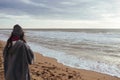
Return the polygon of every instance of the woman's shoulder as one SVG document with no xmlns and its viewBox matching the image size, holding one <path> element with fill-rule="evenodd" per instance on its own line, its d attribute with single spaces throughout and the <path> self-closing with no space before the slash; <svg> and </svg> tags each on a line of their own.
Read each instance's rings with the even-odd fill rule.
<svg viewBox="0 0 120 80">
<path fill-rule="evenodd" d="M 24 46 L 28 48 L 30 48 L 28 44 L 21 40 L 19 40 L 15 43 L 18 45 Z"/>
<path fill-rule="evenodd" d="M 21 40 L 17 40 L 19 41 L 16 41 L 16 43 L 25 43 Z"/>
<path fill-rule="evenodd" d="M 22 45 L 20 46 L 25 45 L 25 42 L 21 41 L 23 40 L 18 40 L 17 42 L 16 40 L 16 45 Z"/>
</svg>

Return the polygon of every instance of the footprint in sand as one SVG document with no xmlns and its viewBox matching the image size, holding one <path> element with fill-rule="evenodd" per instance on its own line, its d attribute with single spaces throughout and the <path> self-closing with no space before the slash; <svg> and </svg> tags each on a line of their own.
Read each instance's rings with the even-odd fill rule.
<svg viewBox="0 0 120 80">
<path fill-rule="evenodd" d="M 36 65 L 35 68 L 38 68 Z"/>
<path fill-rule="evenodd" d="M 73 77 L 74 76 L 70 75 L 69 74 L 68 79 L 72 79 Z"/>
<path fill-rule="evenodd" d="M 43 62 L 47 64 L 49 62 Z"/>
</svg>

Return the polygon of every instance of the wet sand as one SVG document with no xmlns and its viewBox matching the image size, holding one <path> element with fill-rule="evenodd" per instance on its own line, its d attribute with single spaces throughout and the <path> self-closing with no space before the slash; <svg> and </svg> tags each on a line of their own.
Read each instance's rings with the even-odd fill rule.
<svg viewBox="0 0 120 80">
<path fill-rule="evenodd" d="M 30 72 L 32 80 L 120 80 L 120 78 L 119 78 L 112 76 L 111 76 L 104 74 L 99 73 L 92 71 L 85 70 L 81 69 L 77 69 L 69 67 L 57 62 L 57 60 L 52 58 L 42 56 L 40 53 L 34 53 L 35 57 L 35 59 L 34 64 L 30 65 Z M 5 43 L 5 42 L 0 41 L 0 80 L 4 80 L 4 75 L 3 64 L 3 60 L 2 53 Z"/>
</svg>

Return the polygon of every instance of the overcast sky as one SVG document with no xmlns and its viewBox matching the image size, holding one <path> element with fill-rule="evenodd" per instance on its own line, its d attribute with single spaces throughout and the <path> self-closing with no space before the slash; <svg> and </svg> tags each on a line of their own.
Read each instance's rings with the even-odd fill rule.
<svg viewBox="0 0 120 80">
<path fill-rule="evenodd" d="M 12 28 L 14 24 L 20 24 L 22 27 L 27 28 L 120 28 L 120 0 L 0 0 L 0 28 Z"/>
</svg>

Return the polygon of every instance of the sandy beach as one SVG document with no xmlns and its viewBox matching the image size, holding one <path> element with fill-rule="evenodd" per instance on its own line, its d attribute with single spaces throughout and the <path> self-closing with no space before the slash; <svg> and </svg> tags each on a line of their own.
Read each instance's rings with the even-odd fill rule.
<svg viewBox="0 0 120 80">
<path fill-rule="evenodd" d="M 30 72 L 32 80 L 120 80 L 120 78 L 114 77 L 116 76 L 111 76 L 104 74 L 99 73 L 92 71 L 85 70 L 81 69 L 77 69 L 69 67 L 57 62 L 57 60 L 52 58 L 41 56 L 43 55 L 39 54 L 40 52 L 38 53 L 34 53 L 35 57 L 35 59 L 34 64 L 30 65 Z M 5 43 L 6 42 L 0 41 L 0 80 L 4 80 L 4 75 L 3 64 L 3 60 L 2 53 Z"/>
</svg>

